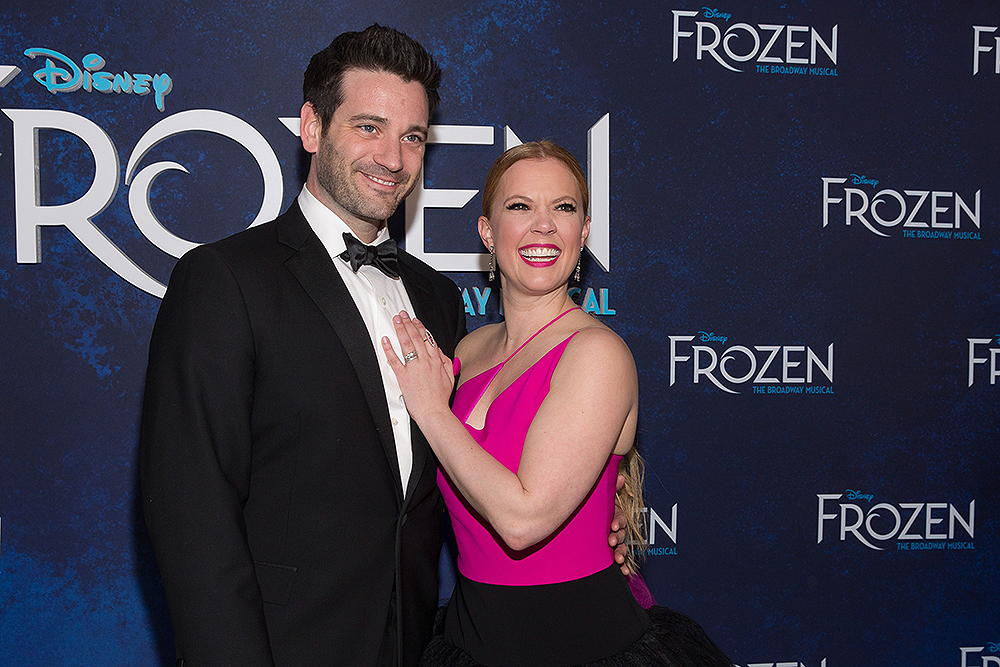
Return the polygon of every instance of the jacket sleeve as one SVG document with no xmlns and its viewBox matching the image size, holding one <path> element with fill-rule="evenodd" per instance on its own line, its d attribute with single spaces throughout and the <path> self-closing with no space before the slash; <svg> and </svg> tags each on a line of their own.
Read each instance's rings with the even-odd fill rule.
<svg viewBox="0 0 1000 667">
<path fill-rule="evenodd" d="M 140 433 L 140 480 L 144 515 L 162 577 L 174 627 L 177 647 L 186 667 L 231 665 L 273 667 L 261 597 L 248 544 L 242 509 L 249 492 L 252 446 L 251 424 L 255 354 L 251 323 L 237 279 L 215 249 L 204 245 L 186 254 L 175 267 L 152 333 Z"/>
</svg>

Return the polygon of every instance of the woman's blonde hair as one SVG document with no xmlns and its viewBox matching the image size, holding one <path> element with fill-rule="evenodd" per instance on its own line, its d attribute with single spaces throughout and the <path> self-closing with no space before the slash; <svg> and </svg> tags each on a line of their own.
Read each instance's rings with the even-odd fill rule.
<svg viewBox="0 0 1000 667">
<path fill-rule="evenodd" d="M 623 487 L 616 492 L 616 507 L 625 518 L 625 542 L 628 548 L 626 555 L 626 565 L 631 573 L 638 573 L 638 566 L 645 558 L 648 549 L 646 525 L 644 518 L 645 510 L 643 496 L 643 488 L 645 469 L 645 462 L 634 446 L 619 463 L 619 472 L 626 479 Z"/>
<path fill-rule="evenodd" d="M 571 172 L 580 188 L 582 198 L 581 209 L 586 214 L 589 204 L 589 193 L 586 177 L 578 161 L 568 150 L 550 141 L 543 140 L 520 144 L 505 151 L 493 164 L 490 169 L 483 189 L 482 204 L 482 216 L 490 218 L 492 205 L 496 197 L 502 175 L 514 164 L 524 159 L 556 159 L 563 163 Z"/>
</svg>

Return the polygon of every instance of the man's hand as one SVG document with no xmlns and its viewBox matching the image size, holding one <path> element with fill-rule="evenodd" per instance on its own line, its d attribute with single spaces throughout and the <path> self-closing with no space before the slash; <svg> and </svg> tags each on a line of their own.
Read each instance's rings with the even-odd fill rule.
<svg viewBox="0 0 1000 667">
<path fill-rule="evenodd" d="M 627 522 L 616 502 L 615 514 L 610 527 L 611 531 L 608 540 L 609 545 L 614 547 L 614 559 L 616 563 L 620 565 L 623 574 L 627 576 L 632 573 L 626 564 L 626 555 L 628 551 L 627 545 L 625 544 L 626 532 L 624 527 Z M 625 476 L 619 473 L 617 477 L 616 486 L 616 490 L 621 490 L 625 483 Z"/>
</svg>

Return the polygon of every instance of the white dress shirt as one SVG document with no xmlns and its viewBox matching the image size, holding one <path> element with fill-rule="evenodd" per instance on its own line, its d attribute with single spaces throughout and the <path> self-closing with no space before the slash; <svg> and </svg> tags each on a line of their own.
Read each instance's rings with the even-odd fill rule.
<svg viewBox="0 0 1000 667">
<path fill-rule="evenodd" d="M 353 299 L 367 328 L 372 346 L 378 360 L 391 421 L 404 496 L 412 467 L 412 449 L 409 418 L 395 374 L 386 360 L 380 339 L 384 336 L 389 338 L 397 355 L 401 357 L 392 319 L 403 309 L 413 317 L 413 308 L 400 278 L 390 278 L 372 265 L 362 265 L 355 274 L 349 263 L 338 256 L 346 250 L 343 233 L 352 233 L 346 223 L 317 199 L 303 186 L 297 201 L 308 223 L 324 245 Z M 387 228 L 383 228 L 371 246 L 390 239 Z"/>
</svg>

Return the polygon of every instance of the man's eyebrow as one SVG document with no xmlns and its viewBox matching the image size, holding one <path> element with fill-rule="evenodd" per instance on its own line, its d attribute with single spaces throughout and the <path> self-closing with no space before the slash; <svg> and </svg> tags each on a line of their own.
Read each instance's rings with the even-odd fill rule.
<svg viewBox="0 0 1000 667">
<path fill-rule="evenodd" d="M 351 122 L 368 121 L 384 125 L 388 123 L 388 119 L 372 114 L 358 114 L 353 116 L 348 120 Z"/>
</svg>

